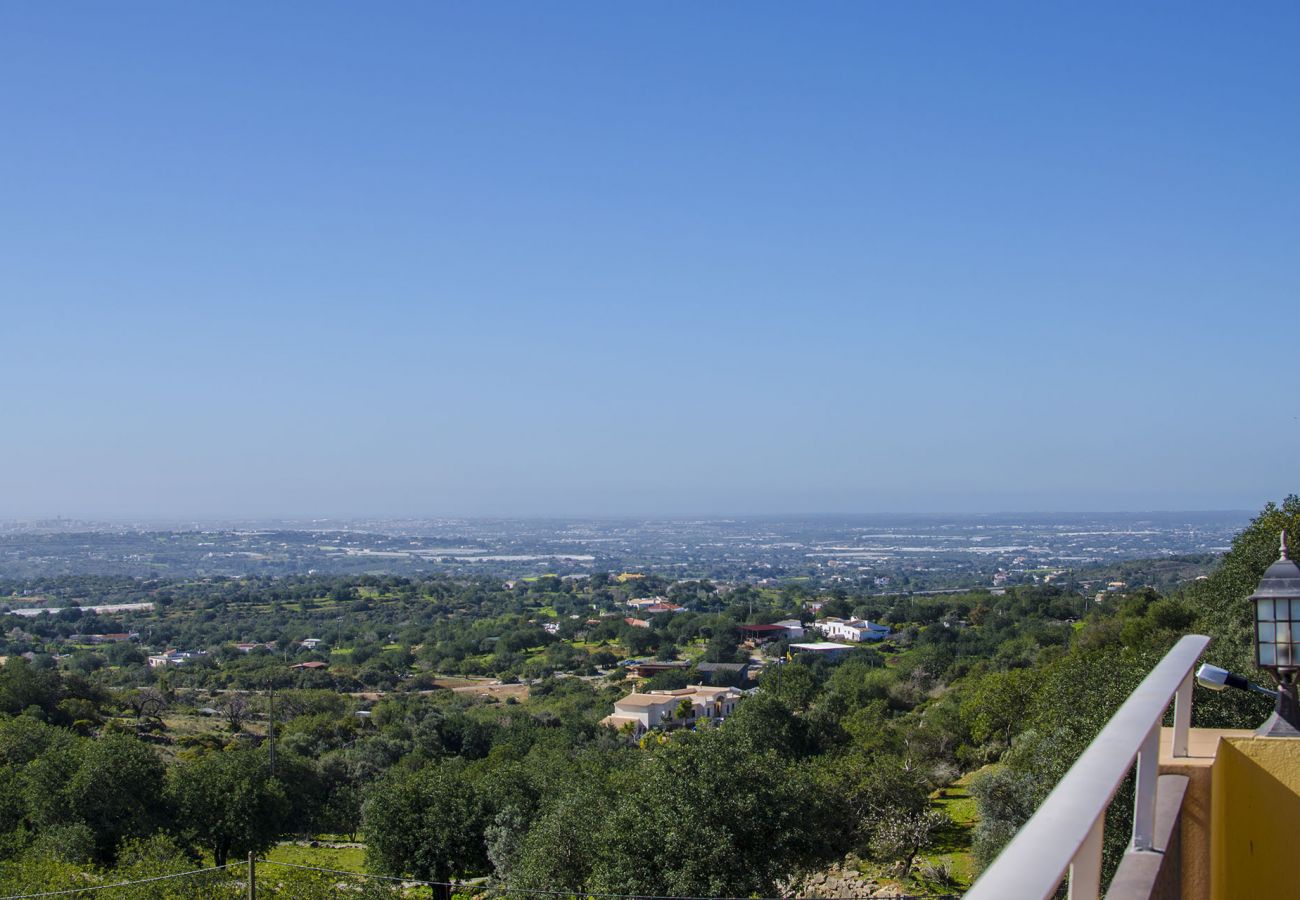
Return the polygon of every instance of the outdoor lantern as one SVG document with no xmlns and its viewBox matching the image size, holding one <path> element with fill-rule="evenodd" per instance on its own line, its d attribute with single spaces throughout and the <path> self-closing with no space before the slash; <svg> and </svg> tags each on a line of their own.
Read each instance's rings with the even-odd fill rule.
<svg viewBox="0 0 1300 900">
<path fill-rule="evenodd" d="M 1256 665 L 1274 675 L 1278 683 L 1278 694 L 1275 712 L 1257 733 L 1261 735 L 1300 737 L 1300 704 L 1297 700 L 1296 678 L 1300 668 L 1300 565 L 1289 558 L 1284 529 L 1280 541 L 1280 558 L 1267 569 L 1256 590 L 1248 599 L 1254 603 Z"/>
</svg>

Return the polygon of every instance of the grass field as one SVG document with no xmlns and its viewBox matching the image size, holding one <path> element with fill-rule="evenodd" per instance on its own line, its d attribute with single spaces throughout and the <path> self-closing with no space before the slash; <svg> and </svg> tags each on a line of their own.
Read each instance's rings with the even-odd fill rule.
<svg viewBox="0 0 1300 900">
<path fill-rule="evenodd" d="M 364 847 L 356 846 L 314 846 L 294 842 L 280 843 L 267 854 L 267 859 L 277 862 L 334 869 L 351 872 L 364 872 Z"/>
<path fill-rule="evenodd" d="M 866 861 L 859 863 L 860 871 L 906 893 L 920 897 L 952 895 L 967 890 L 976 873 L 970 848 L 973 829 L 977 820 L 976 805 L 968 790 L 969 780 L 976 773 L 970 773 L 932 796 L 933 808 L 944 812 L 952 822 L 939 832 L 932 845 L 915 858 L 910 876 L 899 882 L 888 866 Z M 926 873 L 946 868 L 951 880 L 943 882 L 926 877 Z"/>
<path fill-rule="evenodd" d="M 975 773 L 968 773 L 948 787 L 934 794 L 934 806 L 948 815 L 952 824 L 944 828 L 937 837 L 933 846 L 918 856 L 912 872 L 919 874 L 923 869 L 923 864 L 928 862 L 935 867 L 946 866 L 953 879 L 952 885 L 930 885 L 917 878 L 917 887 L 939 890 L 956 888 L 962 890 L 968 888 L 976 873 L 971 848 L 972 833 L 978 818 L 976 804 L 968 789 L 969 782 Z"/>
</svg>

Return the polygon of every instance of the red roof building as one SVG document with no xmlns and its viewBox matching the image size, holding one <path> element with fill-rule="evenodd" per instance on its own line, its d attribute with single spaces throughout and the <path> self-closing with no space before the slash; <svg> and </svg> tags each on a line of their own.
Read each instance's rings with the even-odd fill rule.
<svg viewBox="0 0 1300 900">
<path fill-rule="evenodd" d="M 760 641 L 773 640 L 786 635 L 787 630 L 784 626 L 773 624 L 749 624 L 740 626 L 740 632 L 742 639 L 752 639 Z"/>
</svg>

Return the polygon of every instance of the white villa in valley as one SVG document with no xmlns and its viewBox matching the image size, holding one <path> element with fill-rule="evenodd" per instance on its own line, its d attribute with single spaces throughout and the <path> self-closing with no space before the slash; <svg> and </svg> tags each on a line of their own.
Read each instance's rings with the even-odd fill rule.
<svg viewBox="0 0 1300 900">
<path fill-rule="evenodd" d="M 732 687 L 714 687 L 695 685 L 683 689 L 629 694 L 615 702 L 614 713 L 602 720 L 600 724 L 621 730 L 630 724 L 632 732 L 638 734 L 659 727 L 684 727 L 702 720 L 718 721 L 731 714 L 742 695 L 739 689 Z M 684 699 L 690 704 L 690 711 L 686 716 L 680 715 Z"/>
<path fill-rule="evenodd" d="M 205 651 L 180 651 L 173 649 L 168 649 L 164 653 L 148 656 L 147 661 L 150 668 L 159 668 L 169 666 L 183 666 L 191 661 L 207 655 Z"/>
<path fill-rule="evenodd" d="M 882 640 L 892 634 L 887 626 L 862 619 L 852 619 L 846 620 L 832 617 L 828 617 L 817 622 L 812 625 L 829 639 L 858 642 Z"/>
</svg>

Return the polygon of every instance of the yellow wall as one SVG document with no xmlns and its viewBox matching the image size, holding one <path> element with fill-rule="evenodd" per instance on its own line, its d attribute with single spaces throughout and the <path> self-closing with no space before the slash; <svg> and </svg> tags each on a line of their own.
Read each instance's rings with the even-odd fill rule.
<svg viewBox="0 0 1300 900">
<path fill-rule="evenodd" d="M 1184 775 L 1189 779 L 1180 812 L 1180 900 L 1211 900 L 1210 861 L 1212 809 L 1212 773 L 1221 739 L 1232 737 L 1251 737 L 1252 730 L 1189 729 L 1188 756 L 1172 757 L 1172 728 L 1162 728 L 1159 773 Z"/>
<path fill-rule="evenodd" d="M 1267 898 L 1271 900 L 1300 897 L 1300 739 L 1239 737 L 1225 737 L 1219 744 L 1212 775 L 1211 877 L 1212 883 L 1211 900 L 1238 900 L 1242 898 Z"/>
</svg>

